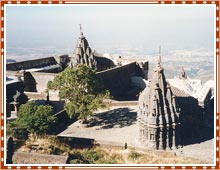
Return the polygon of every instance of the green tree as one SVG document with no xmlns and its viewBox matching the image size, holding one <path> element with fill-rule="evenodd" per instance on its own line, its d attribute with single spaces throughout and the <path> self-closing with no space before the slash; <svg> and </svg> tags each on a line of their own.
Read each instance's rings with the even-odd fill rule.
<svg viewBox="0 0 220 170">
<path fill-rule="evenodd" d="M 89 67 L 85 65 L 78 65 L 78 66 L 74 68 L 70 67 L 67 68 L 62 72 L 55 76 L 53 81 L 49 81 L 47 87 L 48 85 L 48 89 L 55 90 L 59 90 L 59 98 L 65 100 L 65 108 L 70 118 L 78 117 L 84 121 L 82 122 L 86 124 L 88 116 L 92 115 L 95 110 L 103 105 L 103 101 L 102 103 L 104 97 L 109 96 L 109 93 L 104 90 L 103 91 L 103 86 L 101 82 L 97 77 L 94 70 Z"/>
<path fill-rule="evenodd" d="M 52 114 L 52 106 L 46 105 L 47 106 L 39 105 L 34 101 L 30 101 L 25 104 L 21 105 L 19 111 L 17 120 L 15 122 L 16 126 L 22 129 L 25 129 L 30 133 L 38 135 L 44 134 L 50 132 L 51 129 L 53 125 L 56 121 L 56 116 L 55 118 Z"/>
</svg>

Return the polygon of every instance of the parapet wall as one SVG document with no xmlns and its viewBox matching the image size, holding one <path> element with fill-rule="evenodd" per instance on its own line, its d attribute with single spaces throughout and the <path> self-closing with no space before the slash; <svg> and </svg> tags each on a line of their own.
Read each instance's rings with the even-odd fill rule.
<svg viewBox="0 0 220 170">
<path fill-rule="evenodd" d="M 120 107 L 118 106 L 122 107 L 137 106 L 138 106 L 138 101 L 124 101 L 110 100 L 106 99 L 108 100 L 104 100 L 104 104 L 105 104 L 110 107 Z"/>
<path fill-rule="evenodd" d="M 66 64 L 69 62 L 69 58 L 68 55 L 63 55 L 59 56 L 51 57 L 36 59 L 23 61 L 19 62 L 11 63 L 6 64 L 6 70 L 9 71 L 7 70 L 13 71 L 26 70 L 34 68 L 40 68 L 52 65 L 58 64 L 63 68 L 65 68 Z"/>
<path fill-rule="evenodd" d="M 95 56 L 95 59 L 97 63 L 97 71 L 101 71 L 106 70 L 112 68 L 116 67 L 115 66 L 114 62 L 112 60 L 108 59 L 109 58 Z"/>
<path fill-rule="evenodd" d="M 16 71 L 21 70 L 25 70 L 33 68 L 37 68 L 46 66 L 51 65 L 57 64 L 57 62 L 54 57 L 49 57 L 45 58 L 30 60 L 22 61 L 20 62 L 10 63 L 6 65 L 6 70 Z"/>
<path fill-rule="evenodd" d="M 33 72 L 31 73 L 33 77 L 34 77 L 37 84 L 36 83 L 37 91 L 38 92 L 40 93 L 45 92 L 46 88 L 47 90 L 47 85 L 48 81 L 52 81 L 54 78 L 56 74 L 54 73 L 47 73 L 37 72 Z"/>
<path fill-rule="evenodd" d="M 134 62 L 123 66 L 116 67 L 103 71 L 98 72 L 96 73 L 98 77 L 102 80 L 106 89 L 110 91 L 111 95 L 115 98 L 117 98 L 124 97 L 126 92 L 128 92 L 131 86 L 131 77 L 134 76 L 141 75 L 140 71 L 142 71 L 138 63 Z M 30 86 L 28 91 L 30 92 L 45 93 L 47 88 L 47 85 L 48 81 L 53 80 L 53 79 L 56 74 L 56 73 L 33 72 L 21 73 L 19 73 L 15 71 L 8 71 L 7 69 L 7 74 L 14 75 L 18 75 L 18 73 L 21 77 L 23 73 L 24 74 L 23 76 L 28 73 L 29 75 L 30 76 L 26 76 L 24 82 L 25 86 Z M 31 89 L 36 89 L 32 92 Z"/>
<path fill-rule="evenodd" d="M 57 155 L 41 154 L 36 153 L 32 152 L 33 153 L 23 152 L 15 152 L 13 158 L 13 162 L 17 164 L 65 164 L 67 160 L 68 156 Z M 34 150 L 39 149 L 38 146 L 34 146 L 33 149 Z"/>
<path fill-rule="evenodd" d="M 29 89 L 37 89 L 33 91 L 29 90 L 24 90 L 27 92 L 35 92 L 36 94 L 45 93 L 47 88 L 47 82 L 51 80 L 51 82 L 54 78 L 56 74 L 57 73 L 52 73 L 36 72 L 31 72 L 22 73 L 14 71 L 9 71 L 7 70 L 6 74 L 10 76 L 19 76 L 24 81 L 25 89 L 28 86 L 32 86 L 32 88 L 27 88 Z M 28 73 L 29 75 L 30 76 L 26 76 L 24 75 Z M 32 82 L 37 82 L 35 83 L 30 83 Z M 36 87 L 33 87 L 34 86 Z"/>
<path fill-rule="evenodd" d="M 112 96 L 116 97 L 120 97 L 124 95 L 129 89 L 131 85 L 131 76 L 137 75 L 136 74 L 136 70 L 137 64 L 138 63 L 134 62 L 123 66 L 117 67 L 103 71 L 99 72 L 97 72 L 97 76 L 102 80 L 106 89 L 110 91 Z"/>
<path fill-rule="evenodd" d="M 38 100 L 46 100 L 47 98 L 47 97 L 46 93 L 42 93 L 30 92 L 25 92 L 25 94 L 29 99 Z"/>
</svg>

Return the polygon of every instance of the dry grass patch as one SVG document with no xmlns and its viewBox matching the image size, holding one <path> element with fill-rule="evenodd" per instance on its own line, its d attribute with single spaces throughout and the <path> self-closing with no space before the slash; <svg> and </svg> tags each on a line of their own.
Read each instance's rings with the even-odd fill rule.
<svg viewBox="0 0 220 170">
<path fill-rule="evenodd" d="M 44 154 L 64 155 L 68 155 L 69 150 L 70 152 L 70 147 L 69 145 L 59 141 L 55 136 L 43 136 L 35 139 L 31 137 L 29 137 L 29 139 L 25 141 L 24 145 L 19 149 L 19 151 L 26 152 L 34 152 Z"/>
<path fill-rule="evenodd" d="M 55 136 L 39 137 L 36 139 L 29 138 L 25 143 L 18 151 L 37 153 L 45 154 L 64 155 L 70 155 L 69 163 L 76 164 L 206 164 L 206 162 L 199 160 L 185 157 L 181 156 L 177 156 L 171 152 L 147 150 L 149 151 L 142 150 L 128 149 L 124 149 L 116 147 L 106 147 L 96 146 L 89 148 L 82 148 L 82 149 L 71 146 L 67 143 L 59 141 Z"/>
<path fill-rule="evenodd" d="M 164 151 L 152 151 L 140 152 L 133 150 L 132 149 L 128 155 L 129 160 L 134 164 L 204 164 L 207 162 L 199 160 L 196 159 L 179 156 L 177 156 L 173 153 Z"/>
</svg>

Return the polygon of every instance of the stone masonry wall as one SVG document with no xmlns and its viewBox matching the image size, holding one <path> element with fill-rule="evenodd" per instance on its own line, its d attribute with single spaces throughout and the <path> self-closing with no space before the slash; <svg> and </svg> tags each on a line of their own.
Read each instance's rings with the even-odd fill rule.
<svg viewBox="0 0 220 170">
<path fill-rule="evenodd" d="M 37 72 L 33 72 L 31 73 L 33 77 L 34 77 L 37 84 L 36 83 L 37 92 L 40 93 L 45 92 L 46 88 L 47 90 L 47 85 L 48 81 L 53 80 L 56 74 L 54 73 L 47 73 Z"/>
<path fill-rule="evenodd" d="M 49 57 L 45 58 L 30 60 L 22 61 L 20 62 L 10 63 L 6 65 L 6 70 L 16 71 L 21 70 L 29 69 L 33 68 L 37 68 L 46 66 L 50 65 L 57 64 L 57 62 L 54 57 Z"/>
<path fill-rule="evenodd" d="M 119 67 L 117 67 L 103 71 L 99 72 L 97 72 L 97 76 L 103 81 L 105 88 L 109 90 L 110 91 L 112 96 L 116 97 L 123 96 L 124 93 L 129 90 L 131 84 L 131 80 L 130 78 L 136 74 L 136 69 L 137 65 L 136 62 L 135 62 Z"/>
<path fill-rule="evenodd" d="M 40 154 L 36 153 L 17 152 L 15 152 L 13 158 L 13 163 L 16 164 L 65 164 L 67 159 L 67 156 L 55 155 Z"/>
<path fill-rule="evenodd" d="M 98 72 L 96 73 L 98 77 L 102 79 L 103 82 L 106 89 L 108 89 L 113 97 L 117 97 L 122 96 L 128 91 L 131 86 L 131 77 L 137 75 L 139 65 L 135 62 L 122 66 L 113 68 L 104 71 Z M 53 79 L 56 74 L 54 73 L 33 72 L 30 73 L 36 82 L 36 92 L 39 93 L 44 93 L 47 87 L 47 82 Z M 14 75 L 19 74 L 15 71 L 7 71 L 7 74 Z M 19 76 L 22 76 L 22 72 L 21 75 Z"/>
</svg>

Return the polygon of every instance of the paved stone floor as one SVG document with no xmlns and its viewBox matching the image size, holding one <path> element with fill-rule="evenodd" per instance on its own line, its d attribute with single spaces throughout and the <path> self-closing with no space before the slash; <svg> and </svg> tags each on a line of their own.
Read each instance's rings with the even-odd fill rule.
<svg viewBox="0 0 220 170">
<path fill-rule="evenodd" d="M 136 119 L 137 115 L 137 106 L 132 106 L 128 107 L 111 107 L 109 111 L 107 110 L 101 110 L 91 118 L 90 122 L 87 126 L 82 124 L 78 121 L 69 126 L 68 128 L 58 135 L 59 136 L 85 138 L 95 139 L 96 141 L 100 141 L 114 144 L 118 144 L 123 146 L 126 142 L 128 146 L 141 147 L 141 146 L 138 142 L 138 128 Z M 185 156 L 203 160 L 210 164 L 214 163 L 214 138 L 197 144 L 193 144 L 185 146 L 182 148 L 175 150 L 177 156 L 178 155 Z"/>
<path fill-rule="evenodd" d="M 125 108 L 119 107 L 114 107 L 109 110 L 111 111 L 104 110 L 100 113 L 95 115 L 91 118 L 90 122 L 87 126 L 82 124 L 78 121 L 69 126 L 66 130 L 59 134 L 58 136 L 66 136 L 70 137 L 87 138 L 94 139 L 97 141 L 109 141 L 113 143 L 119 143 L 124 144 L 126 141 L 129 147 L 129 145 L 136 146 L 137 144 L 138 128 L 136 124 L 136 117 L 137 115 L 136 110 L 136 106 L 131 106 L 133 107 L 123 107 Z"/>
<path fill-rule="evenodd" d="M 179 149 L 176 151 L 177 155 L 181 155 L 182 156 L 195 158 L 197 159 L 206 161 L 209 164 L 214 164 L 214 150 L 215 152 L 214 145 L 214 139 L 213 139 L 198 143 L 185 146 L 184 147 Z"/>
</svg>

